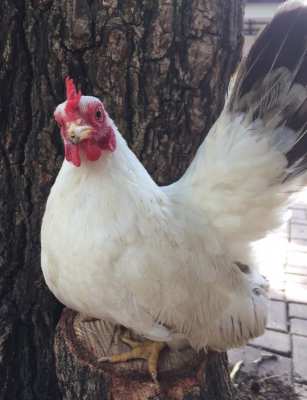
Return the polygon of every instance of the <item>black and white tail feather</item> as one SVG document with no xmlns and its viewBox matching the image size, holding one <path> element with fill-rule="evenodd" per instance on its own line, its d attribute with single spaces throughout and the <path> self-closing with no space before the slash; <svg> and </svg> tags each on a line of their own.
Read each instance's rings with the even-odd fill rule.
<svg viewBox="0 0 307 400">
<path fill-rule="evenodd" d="M 285 181 L 306 171 L 307 165 L 307 139 L 306 135 L 307 127 L 307 6 L 307 1 L 291 1 L 282 6 L 273 20 L 261 34 L 252 48 L 245 62 L 241 66 L 228 106 L 229 111 L 233 113 L 245 113 L 245 122 L 250 126 L 256 121 L 262 121 L 263 126 L 270 129 L 272 147 L 284 154 L 287 160 L 287 165 L 282 174 Z"/>
<path fill-rule="evenodd" d="M 191 185 L 193 190 L 185 190 L 189 201 L 201 206 L 216 227 L 225 238 L 235 259 L 249 263 L 249 245 L 280 225 L 282 212 L 294 193 L 298 191 L 306 181 L 307 157 L 307 1 L 288 1 L 281 7 L 276 15 L 256 40 L 247 57 L 241 64 L 223 111 L 200 148 L 193 162 L 183 177 L 177 184 L 181 189 Z"/>
</svg>

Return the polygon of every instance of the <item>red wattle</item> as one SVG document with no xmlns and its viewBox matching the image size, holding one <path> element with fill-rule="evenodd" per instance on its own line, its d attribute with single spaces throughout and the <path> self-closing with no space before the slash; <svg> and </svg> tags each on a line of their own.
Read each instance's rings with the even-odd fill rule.
<svg viewBox="0 0 307 400">
<path fill-rule="evenodd" d="M 102 151 L 100 147 L 98 145 L 94 140 L 85 140 L 81 145 L 83 150 L 84 150 L 86 156 L 89 161 L 95 161 L 99 159 L 101 155 Z"/>
<path fill-rule="evenodd" d="M 110 127 L 106 127 L 106 131 L 102 137 L 94 137 L 84 140 L 78 144 L 74 144 L 64 139 L 65 155 L 66 161 L 72 162 L 75 166 L 80 167 L 81 163 L 80 151 L 82 150 L 89 161 L 95 161 L 99 159 L 104 151 L 109 151 L 113 152 L 116 148 L 116 138 L 113 129 Z"/>
<path fill-rule="evenodd" d="M 66 160 L 72 162 L 75 166 L 79 167 L 81 165 L 80 152 L 80 145 L 78 144 L 72 144 L 68 142 L 65 142 L 64 144 L 65 152 L 65 156 Z"/>
</svg>

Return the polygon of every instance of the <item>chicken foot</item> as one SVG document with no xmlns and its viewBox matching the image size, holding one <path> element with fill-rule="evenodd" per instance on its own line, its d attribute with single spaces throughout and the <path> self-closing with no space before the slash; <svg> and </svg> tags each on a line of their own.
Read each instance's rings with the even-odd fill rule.
<svg viewBox="0 0 307 400">
<path fill-rule="evenodd" d="M 160 354 L 163 349 L 167 344 L 164 342 L 156 342 L 149 340 L 142 341 L 137 341 L 127 337 L 128 336 L 124 335 L 119 339 L 123 342 L 128 345 L 132 349 L 130 351 L 118 354 L 111 356 L 102 357 L 97 361 L 102 362 L 112 362 L 110 363 L 125 362 L 130 360 L 139 359 L 143 359 L 147 360 L 148 364 L 148 370 L 154 382 L 158 385 L 158 363 Z"/>
</svg>

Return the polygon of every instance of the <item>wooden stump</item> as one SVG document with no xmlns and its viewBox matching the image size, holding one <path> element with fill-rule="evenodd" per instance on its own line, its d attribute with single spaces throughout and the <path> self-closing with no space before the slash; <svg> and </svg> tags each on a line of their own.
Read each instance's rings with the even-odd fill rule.
<svg viewBox="0 0 307 400">
<path fill-rule="evenodd" d="M 204 353 L 197 353 L 189 347 L 176 351 L 166 348 L 161 355 L 159 362 L 159 376 L 160 388 L 152 381 L 147 369 L 147 363 L 142 360 L 138 360 L 115 364 L 107 363 L 98 363 L 98 359 L 103 356 L 110 355 L 129 350 L 127 346 L 119 340 L 119 330 L 112 324 L 99 320 L 83 323 L 75 312 L 65 308 L 58 326 L 55 341 L 55 347 L 57 374 L 60 386 L 64 399 L 83 400 L 150 400 L 194 400 L 203 399 L 202 388 L 204 384 L 204 372 L 206 364 L 206 357 Z"/>
</svg>

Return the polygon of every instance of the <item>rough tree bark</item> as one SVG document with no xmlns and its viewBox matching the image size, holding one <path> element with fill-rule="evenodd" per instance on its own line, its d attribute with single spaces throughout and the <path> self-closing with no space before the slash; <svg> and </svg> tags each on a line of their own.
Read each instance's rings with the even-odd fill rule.
<svg viewBox="0 0 307 400">
<path fill-rule="evenodd" d="M 109 112 L 135 152 L 159 184 L 168 183 L 178 178 L 184 171 L 206 133 L 220 112 L 229 79 L 237 64 L 240 55 L 242 14 L 241 0 L 9 0 L 1 0 L 0 5 L 0 383 L 0 400 L 60 399 L 53 356 L 53 338 L 61 307 L 45 287 L 40 269 L 40 249 L 39 240 L 40 224 L 45 202 L 63 157 L 61 141 L 52 117 L 54 107 L 64 99 L 63 77 L 70 75 L 78 81 L 84 93 L 96 95 L 103 99 Z M 222 357 L 214 355 L 208 366 L 213 384 L 209 388 L 208 399 L 222 399 L 222 383 L 215 384 L 214 375 L 224 367 Z"/>
<path fill-rule="evenodd" d="M 227 362 L 226 355 L 213 352 L 197 352 L 189 346 L 177 351 L 166 348 L 162 351 L 159 360 L 159 385 L 155 385 L 148 372 L 148 364 L 142 360 L 136 360 L 124 363 L 113 364 L 99 362 L 100 357 L 123 353 L 129 350 L 128 346 L 123 344 L 120 338 L 120 331 L 111 323 L 99 320 L 84 323 L 78 314 L 66 308 L 62 314 L 55 337 L 55 351 L 58 382 L 64 399 L 69 400 L 79 399 L 88 400 L 205 400 L 232 400 L 232 388 L 227 369 Z"/>
</svg>

